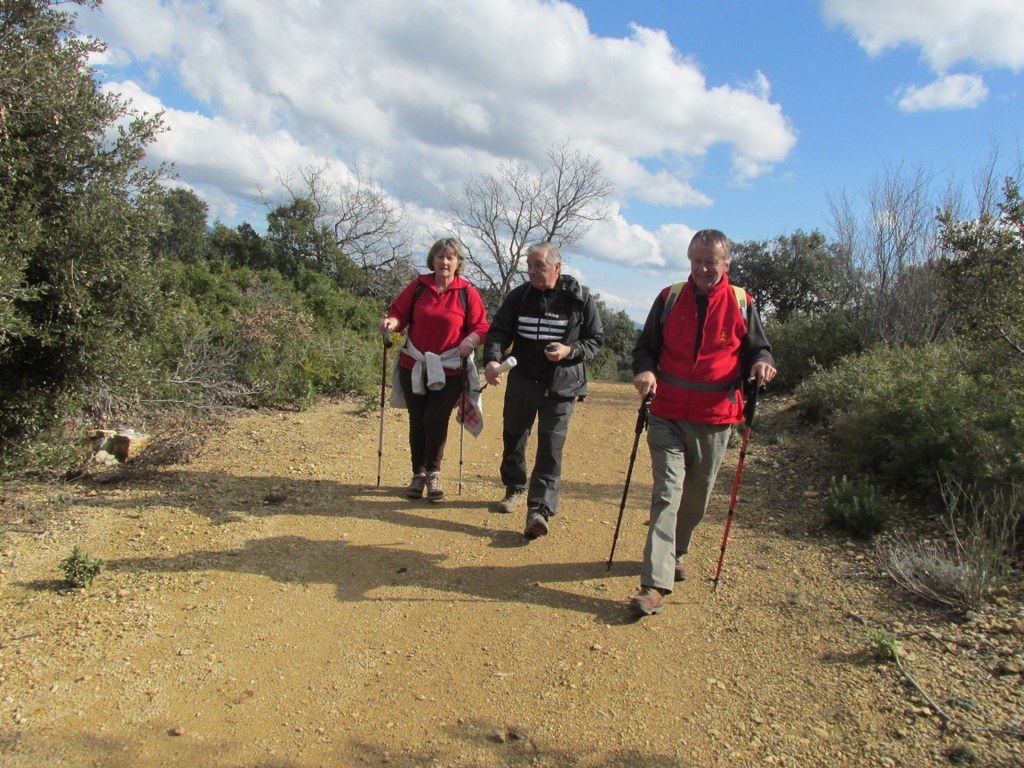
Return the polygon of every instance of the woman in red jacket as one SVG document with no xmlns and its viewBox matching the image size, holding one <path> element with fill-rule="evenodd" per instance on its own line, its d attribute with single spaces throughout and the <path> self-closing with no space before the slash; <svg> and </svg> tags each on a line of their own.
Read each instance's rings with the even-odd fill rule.
<svg viewBox="0 0 1024 768">
<path fill-rule="evenodd" d="M 409 409 L 409 438 L 413 476 L 405 495 L 411 499 L 421 498 L 426 489 L 428 500 L 435 502 L 445 498 L 440 476 L 451 413 L 463 389 L 465 371 L 464 362 L 484 340 L 489 327 L 483 302 L 477 290 L 460 275 L 467 255 L 465 248 L 456 238 L 442 238 L 431 247 L 425 263 L 431 272 L 412 281 L 393 301 L 380 325 L 382 335 L 405 330 L 407 337 L 396 367 L 398 388 L 393 394 L 392 403 L 403 405 Z"/>
</svg>

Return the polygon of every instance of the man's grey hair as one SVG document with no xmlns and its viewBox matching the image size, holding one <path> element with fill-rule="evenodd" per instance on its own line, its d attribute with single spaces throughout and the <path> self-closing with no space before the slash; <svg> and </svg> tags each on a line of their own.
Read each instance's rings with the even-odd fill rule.
<svg viewBox="0 0 1024 768">
<path fill-rule="evenodd" d="M 695 233 L 690 242 L 687 253 L 688 258 L 696 244 L 703 245 L 715 249 L 721 249 L 723 253 L 723 259 L 726 264 L 731 263 L 732 255 L 731 243 L 726 235 L 722 231 L 714 229 L 704 229 Z"/>
<path fill-rule="evenodd" d="M 538 243 L 530 246 L 526 253 L 527 258 L 534 254 L 538 253 L 543 254 L 548 264 L 553 266 L 561 263 L 562 259 L 559 249 L 552 243 L 547 242 L 543 243 Z"/>
</svg>

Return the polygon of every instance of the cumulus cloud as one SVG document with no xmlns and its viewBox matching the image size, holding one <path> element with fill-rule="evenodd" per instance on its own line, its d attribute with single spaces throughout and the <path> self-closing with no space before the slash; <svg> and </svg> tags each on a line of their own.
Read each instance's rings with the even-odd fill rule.
<svg viewBox="0 0 1024 768">
<path fill-rule="evenodd" d="M 944 109 L 957 109 L 974 108 L 981 104 L 988 96 L 988 90 L 981 76 L 960 74 L 941 77 L 929 84 L 921 87 L 911 86 L 906 87 L 897 92 L 897 103 L 901 111 L 910 112 Z"/>
<path fill-rule="evenodd" d="M 934 71 L 943 73 L 956 64 L 973 61 L 986 65 L 1020 71 L 1024 66 L 1024 4 L 1017 0 L 873 0 L 821 0 L 825 19 L 849 28 L 866 51 L 874 55 L 897 46 L 908 45 L 918 48 Z"/>
<path fill-rule="evenodd" d="M 83 27 L 111 43 L 119 63 L 128 54 L 149 88 L 171 88 L 244 134 L 279 145 L 282 131 L 296 143 L 326 157 L 362 158 L 399 197 L 419 198 L 423 205 L 439 205 L 443 191 L 461 183 L 468 167 L 480 169 L 503 159 L 539 162 L 553 142 L 569 136 L 601 160 L 621 195 L 661 205 L 708 204 L 707 195 L 693 188 L 692 174 L 713 146 L 726 146 L 737 178 L 745 181 L 765 173 L 787 157 L 797 137 L 779 106 L 770 101 L 768 79 L 756 72 L 748 84 L 708 86 L 698 66 L 675 50 L 664 32 L 636 26 L 626 38 L 600 38 L 591 32 L 583 12 L 568 3 L 533 0 L 453 0 L 442 7 L 391 0 L 353 0 L 343 3 L 283 3 L 263 0 L 106 0 L 99 12 L 82 16 Z M 175 130 L 210 129 L 181 120 Z"/>
</svg>

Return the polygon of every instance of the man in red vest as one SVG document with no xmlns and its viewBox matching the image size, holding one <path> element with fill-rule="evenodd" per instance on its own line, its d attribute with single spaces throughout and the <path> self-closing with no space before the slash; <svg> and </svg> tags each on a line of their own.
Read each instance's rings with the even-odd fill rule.
<svg viewBox="0 0 1024 768">
<path fill-rule="evenodd" d="M 648 443 L 652 459 L 653 483 L 649 528 L 644 553 L 640 591 L 629 601 L 629 610 L 638 617 L 661 613 L 664 596 L 672 592 L 673 584 L 688 577 L 683 558 L 689 549 L 692 532 L 704 515 L 727 446 L 732 425 L 744 421 L 743 383 L 753 377 L 758 387 L 777 375 L 770 346 L 749 293 L 730 284 L 727 274 L 731 260 L 730 240 L 719 230 L 703 230 L 695 234 L 687 248 L 691 274 L 685 283 L 664 288 L 656 299 L 633 351 L 634 384 L 641 397 L 652 396 L 648 421 Z"/>
</svg>

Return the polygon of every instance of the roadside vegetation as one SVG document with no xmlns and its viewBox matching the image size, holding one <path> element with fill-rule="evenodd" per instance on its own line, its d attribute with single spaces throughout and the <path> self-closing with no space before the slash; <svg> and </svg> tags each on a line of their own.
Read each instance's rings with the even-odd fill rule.
<svg viewBox="0 0 1024 768">
<path fill-rule="evenodd" d="M 323 168 L 293 169 L 279 179 L 292 198 L 268 209 L 263 227 L 209 221 L 207 206 L 195 192 L 175 184 L 172 170 L 146 164 L 146 150 L 164 130 L 160 120 L 103 91 L 87 62 L 103 42 L 78 36 L 67 6 L 92 4 L 13 0 L 0 6 L 0 371 L 0 477 L 64 477 L 83 468 L 86 429 L 129 423 L 145 426 L 207 417 L 238 408 L 303 408 L 321 397 L 356 397 L 372 404 L 380 379 L 382 346 L 375 329 L 388 300 L 419 271 L 428 244 L 411 240 L 403 207 L 357 169 L 349 183 L 330 183 Z M 890 535 L 879 556 L 919 595 L 962 607 L 978 604 L 989 588 L 1010 577 L 1018 554 L 1024 462 L 1024 324 L 1018 307 L 1024 291 L 1024 212 L 1020 161 L 1007 165 L 996 150 L 982 166 L 970 190 L 917 169 L 884 168 L 871 189 L 830 197 L 834 237 L 800 231 L 759 242 L 736 243 L 731 277 L 754 295 L 776 349 L 781 388 L 793 392 L 807 426 L 829 428 L 840 473 L 829 500 L 830 520 L 858 536 Z M 473 177 L 451 201 L 448 232 L 462 237 L 473 249 L 468 273 L 492 309 L 524 278 L 524 249 L 539 239 L 570 247 L 607 214 L 614 190 L 593 158 L 565 144 L 553 146 L 543 167 L 508 164 L 492 176 Z M 629 316 L 600 303 L 607 345 L 589 371 L 596 378 L 622 378 L 636 332 Z M 943 543 L 918 549 L 891 527 L 887 494 L 947 527 Z"/>
</svg>

